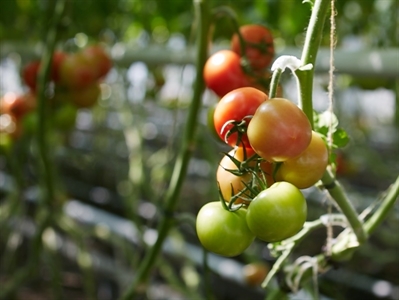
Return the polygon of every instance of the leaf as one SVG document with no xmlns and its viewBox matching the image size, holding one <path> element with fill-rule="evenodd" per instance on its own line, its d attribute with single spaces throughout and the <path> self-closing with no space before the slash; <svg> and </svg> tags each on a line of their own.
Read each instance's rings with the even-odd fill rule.
<svg viewBox="0 0 399 300">
<path fill-rule="evenodd" d="M 347 133 L 344 129 L 340 128 L 337 128 L 335 132 L 333 134 L 333 146 L 337 148 L 341 148 L 345 147 L 348 143 L 349 141 L 349 137 Z"/>
</svg>

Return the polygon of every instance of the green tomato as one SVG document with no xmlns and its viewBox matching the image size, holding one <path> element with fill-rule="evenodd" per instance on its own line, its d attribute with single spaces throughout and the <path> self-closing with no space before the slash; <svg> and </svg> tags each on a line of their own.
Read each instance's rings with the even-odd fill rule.
<svg viewBox="0 0 399 300">
<path fill-rule="evenodd" d="M 268 242 L 277 242 L 293 236 L 302 228 L 307 216 L 307 206 L 305 198 L 299 189 L 292 184 L 287 182 L 276 182 L 267 189 L 258 194 L 249 205 L 246 219 L 248 226 L 254 235 L 261 240 Z"/>
<path fill-rule="evenodd" d="M 70 103 L 63 103 L 61 106 L 56 109 L 53 115 L 54 125 L 57 128 L 61 130 L 65 130 L 66 131 L 72 129 L 75 125 L 76 118 L 78 110 L 78 109 L 74 104 Z"/>
<path fill-rule="evenodd" d="M 247 210 L 245 208 L 241 208 L 233 212 L 226 210 L 220 202 L 220 201 L 206 203 L 197 214 L 196 227 L 198 237 L 203 247 L 211 252 L 228 257 L 236 256 L 244 252 L 250 245 L 253 241 L 255 237 L 248 228 L 246 221 Z"/>
</svg>

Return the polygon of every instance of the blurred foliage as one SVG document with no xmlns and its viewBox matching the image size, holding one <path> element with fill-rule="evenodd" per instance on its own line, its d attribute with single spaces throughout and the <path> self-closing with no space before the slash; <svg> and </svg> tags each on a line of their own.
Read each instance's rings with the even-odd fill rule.
<svg viewBox="0 0 399 300">
<path fill-rule="evenodd" d="M 66 40 L 73 37 L 78 33 L 82 32 L 94 39 L 100 39 L 112 43 L 116 41 L 127 42 L 132 41 L 166 43 L 172 34 L 184 35 L 189 42 L 192 38 L 193 28 L 193 8 L 192 1 L 182 0 L 100 0 L 91 0 L 79 1 L 67 0 L 66 10 L 59 31 L 59 40 Z M 399 40 L 398 21 L 398 0 L 352 0 L 350 1 L 336 1 L 338 35 L 340 44 L 349 43 L 347 38 L 352 37 L 350 46 L 360 46 L 373 47 L 392 46 Z M 236 12 L 240 23 L 262 23 L 270 27 L 274 32 L 277 42 L 281 45 L 299 46 L 303 44 L 304 30 L 310 15 L 309 7 L 311 3 L 303 3 L 298 0 L 242 0 L 238 1 L 226 0 L 214 0 L 210 2 L 213 8 L 220 5 L 230 6 Z M 2 8 L 0 12 L 0 40 L 22 40 L 32 42 L 40 40 L 45 32 L 56 0 L 7 0 L 2 2 Z M 214 38 L 229 38 L 233 30 L 229 22 L 219 21 Z M 328 45 L 328 25 L 326 31 L 325 45 Z"/>
</svg>

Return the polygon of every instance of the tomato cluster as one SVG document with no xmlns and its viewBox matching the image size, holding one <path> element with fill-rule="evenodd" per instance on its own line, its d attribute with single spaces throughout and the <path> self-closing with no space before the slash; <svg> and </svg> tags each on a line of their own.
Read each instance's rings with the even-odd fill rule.
<svg viewBox="0 0 399 300">
<path fill-rule="evenodd" d="M 46 99 L 51 110 L 50 118 L 54 127 L 61 129 L 67 129 L 74 125 L 78 108 L 91 107 L 96 103 L 100 94 L 100 80 L 108 73 L 112 66 L 112 62 L 109 56 L 101 46 L 97 45 L 91 45 L 78 52 L 72 53 L 68 53 L 61 51 L 54 51 L 51 63 L 50 78 L 51 85 L 46 86 Z M 0 107 L 0 134 L 3 140 L 12 140 L 17 138 L 21 135 L 23 131 L 28 133 L 34 130 L 37 121 L 36 106 L 36 99 L 38 75 L 41 64 L 41 60 L 36 60 L 28 63 L 22 70 L 21 76 L 28 89 L 26 93 L 18 95 L 12 92 L 8 92 L 2 97 Z"/>
<path fill-rule="evenodd" d="M 204 71 L 207 86 L 221 97 L 212 111 L 213 129 L 223 142 L 233 148 L 221 159 L 216 175 L 219 191 L 220 201 L 207 203 L 200 210 L 197 217 L 197 234 L 202 245 L 210 251 L 226 256 L 233 256 L 242 253 L 252 242 L 255 238 L 268 242 L 277 242 L 293 236 L 301 229 L 307 218 L 307 202 L 300 189 L 308 188 L 320 180 L 328 164 L 328 149 L 322 136 L 314 131 L 305 113 L 293 101 L 280 97 L 269 98 L 267 91 L 252 85 L 235 55 L 241 55 L 241 49 L 246 49 L 246 57 L 251 69 L 257 72 L 269 64 L 271 60 L 270 54 L 274 53 L 271 36 L 265 31 L 249 39 L 243 29 L 243 37 L 250 42 L 249 48 L 238 47 L 238 36 L 233 36 L 232 43 L 234 51 L 225 50 L 210 57 Z M 229 61 L 235 60 L 235 68 L 217 68 L 211 72 L 211 66 L 223 66 L 223 57 L 229 57 Z M 266 41 L 264 47 L 252 47 L 261 41 Z M 254 24 L 245 28 L 255 28 Z"/>
<path fill-rule="evenodd" d="M 249 24 L 240 27 L 239 32 L 234 34 L 231 40 L 231 44 L 230 49 L 220 50 L 209 57 L 205 65 L 203 74 L 207 87 L 220 97 L 222 97 L 232 90 L 242 87 L 254 87 L 266 92 L 268 91 L 270 79 L 270 74 L 267 70 L 271 63 L 275 53 L 272 35 L 270 29 L 262 25 L 254 24 Z"/>
</svg>

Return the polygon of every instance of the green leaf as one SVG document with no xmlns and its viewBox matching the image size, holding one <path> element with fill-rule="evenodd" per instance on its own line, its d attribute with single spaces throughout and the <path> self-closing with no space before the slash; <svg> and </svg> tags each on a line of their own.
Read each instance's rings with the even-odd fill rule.
<svg viewBox="0 0 399 300">
<path fill-rule="evenodd" d="M 340 128 L 337 128 L 335 132 L 333 134 L 333 146 L 337 148 L 341 148 L 345 147 L 348 143 L 349 141 L 349 137 L 347 133 L 344 129 Z"/>
</svg>

